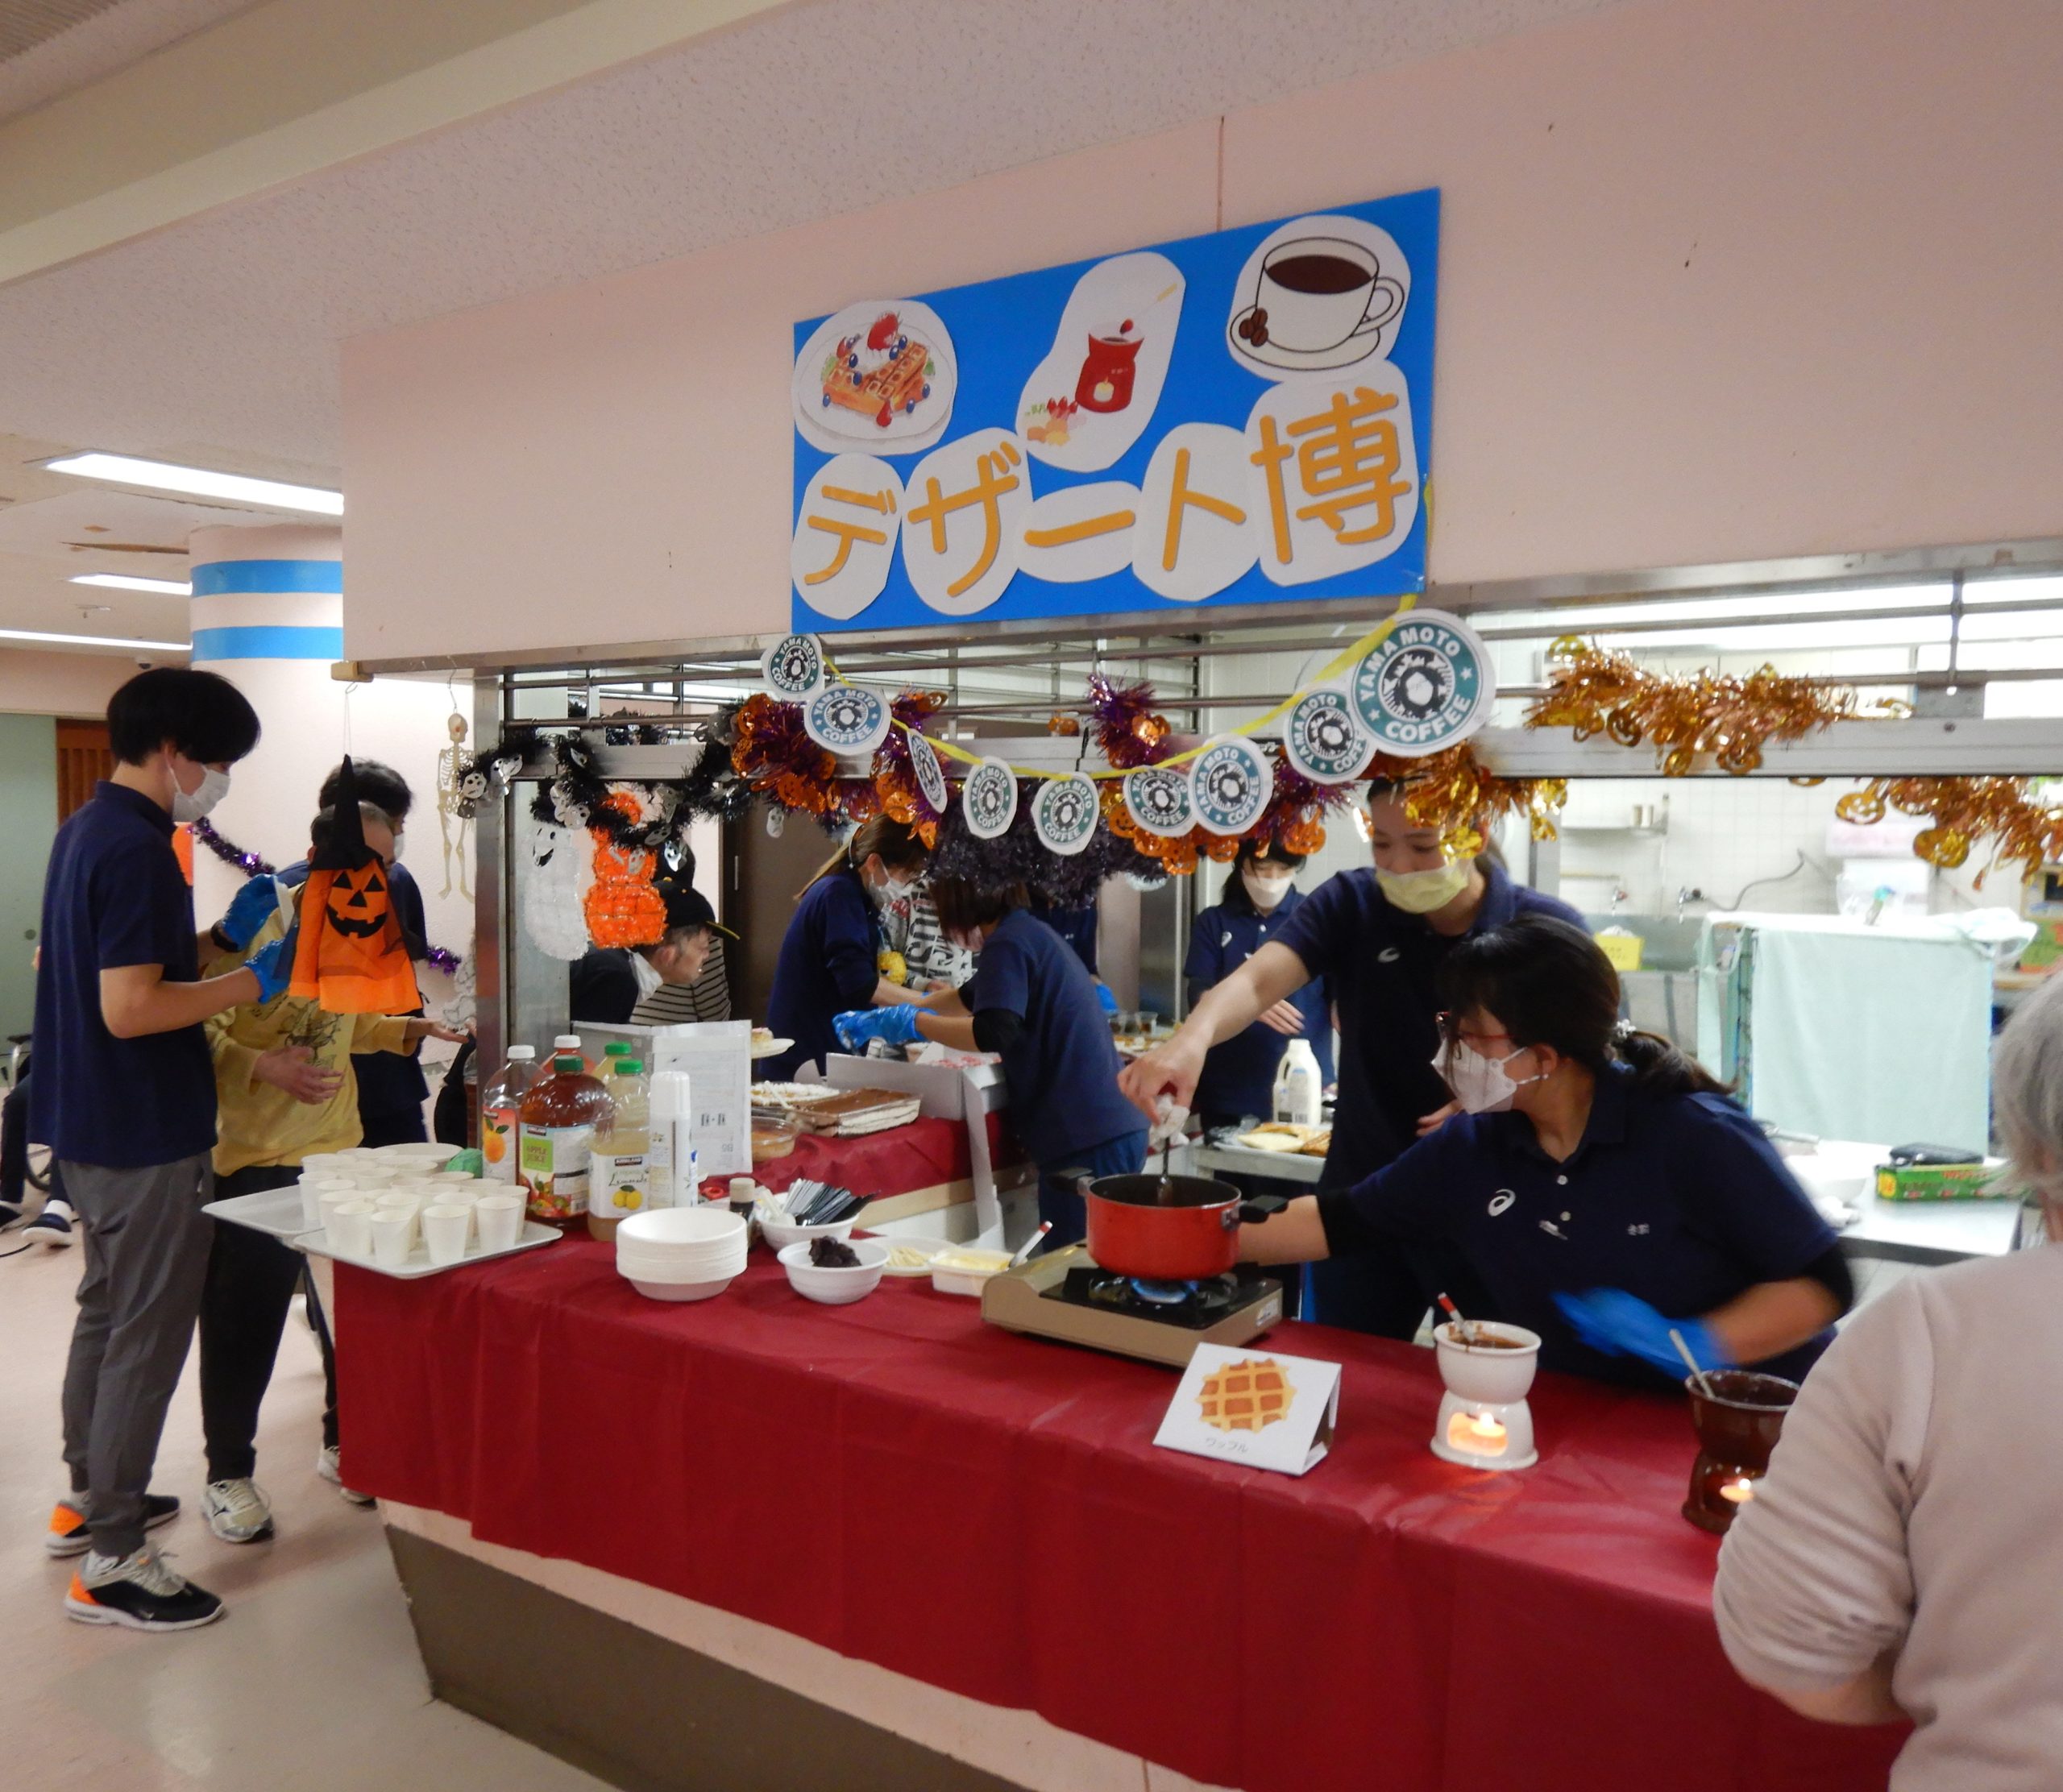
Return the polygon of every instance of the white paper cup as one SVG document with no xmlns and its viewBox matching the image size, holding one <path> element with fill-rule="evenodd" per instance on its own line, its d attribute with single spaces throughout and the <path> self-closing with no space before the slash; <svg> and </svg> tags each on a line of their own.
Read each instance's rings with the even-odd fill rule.
<svg viewBox="0 0 2063 1792">
<path fill-rule="evenodd" d="M 481 1251 L 495 1251 L 509 1250 L 519 1242 L 522 1232 L 526 1204 L 523 1197 L 516 1194 L 498 1193 L 484 1196 L 474 1204 L 473 1210 Z"/>
<path fill-rule="evenodd" d="M 372 1224 L 377 1210 L 372 1202 L 360 1198 L 347 1201 L 334 1206 L 325 1205 L 325 1225 L 329 1241 L 334 1247 L 347 1254 L 362 1257 L 372 1253 Z"/>
<path fill-rule="evenodd" d="M 405 1266 L 413 1247 L 415 1220 L 413 1212 L 392 1209 L 377 1209 L 369 1220 L 372 1252 L 376 1262 L 384 1267 L 397 1268 Z"/>
<path fill-rule="evenodd" d="M 371 1148 L 377 1161 L 439 1169 L 456 1153 L 456 1148 L 435 1142 L 419 1141 Z"/>
<path fill-rule="evenodd" d="M 447 1265 L 460 1262 L 465 1255 L 473 1217 L 471 1207 L 438 1203 L 425 1209 L 420 1218 L 428 1258 L 432 1264 Z"/>
<path fill-rule="evenodd" d="M 328 1186 L 320 1190 L 317 1197 L 318 1224 L 334 1234 L 334 1214 L 337 1209 L 349 1202 L 363 1201 L 369 1212 L 376 1205 L 370 1197 L 351 1186 Z"/>
</svg>

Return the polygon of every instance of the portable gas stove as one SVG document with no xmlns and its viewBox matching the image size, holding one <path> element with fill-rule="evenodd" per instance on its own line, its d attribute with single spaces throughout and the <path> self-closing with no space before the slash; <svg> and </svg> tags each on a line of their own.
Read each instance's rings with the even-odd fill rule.
<svg viewBox="0 0 2063 1792">
<path fill-rule="evenodd" d="M 1266 1332 L 1282 1319 L 1282 1286 L 1252 1266 L 1241 1265 L 1229 1274 L 1196 1282 L 1156 1284 L 1125 1276 L 1097 1266 L 1084 1246 L 1076 1245 L 1045 1254 L 989 1280 L 982 1295 L 983 1319 L 1011 1330 L 1050 1338 L 1180 1367 L 1186 1367 L 1198 1342 L 1239 1346 Z"/>
</svg>

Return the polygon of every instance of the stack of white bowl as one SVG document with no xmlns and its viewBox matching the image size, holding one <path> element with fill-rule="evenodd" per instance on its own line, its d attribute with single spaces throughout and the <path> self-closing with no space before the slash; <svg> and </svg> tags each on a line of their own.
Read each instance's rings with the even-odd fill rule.
<svg viewBox="0 0 2063 1792">
<path fill-rule="evenodd" d="M 746 1266 L 749 1230 L 746 1220 L 718 1203 L 693 1207 L 658 1209 L 635 1214 L 618 1225 L 616 1238 L 617 1269 L 640 1292 L 656 1300 L 684 1302 L 706 1299 L 721 1292 Z"/>
</svg>

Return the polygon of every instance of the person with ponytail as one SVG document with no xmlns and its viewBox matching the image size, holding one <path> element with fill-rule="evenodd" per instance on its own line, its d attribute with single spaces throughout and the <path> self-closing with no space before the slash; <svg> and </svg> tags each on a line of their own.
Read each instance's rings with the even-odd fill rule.
<svg viewBox="0 0 2063 1792">
<path fill-rule="evenodd" d="M 1242 1256 L 1262 1264 L 1381 1255 L 1411 1246 L 1446 1245 L 1459 1251 L 1488 1295 L 1488 1307 L 1467 1317 L 1508 1321 L 1539 1333 L 1546 1367 L 1617 1382 L 1679 1388 L 1685 1374 L 1668 1332 L 1680 1332 L 1702 1368 L 1743 1365 L 1798 1380 L 1833 1340 L 1832 1324 L 1853 1300 L 1852 1283 L 1837 1239 L 1767 1141 L 1713 1077 L 1667 1041 L 1622 1023 L 1617 974 L 1587 931 L 1550 915 L 1530 915 L 1458 944 L 1443 964 L 1438 1069 L 1459 1111 L 1391 1164 L 1352 1187 L 1299 1200 L 1272 1219 L 1242 1229 Z"/>
<path fill-rule="evenodd" d="M 769 1080 L 790 1081 L 801 1066 L 843 1049 L 833 1020 L 842 1012 L 878 1007 L 887 1022 L 902 1021 L 903 1039 L 915 1037 L 901 1008 L 923 1006 L 926 995 L 883 977 L 879 968 L 882 940 L 876 909 L 910 896 L 927 867 L 928 852 L 911 828 L 881 815 L 861 825 L 817 872 L 801 892 L 779 951 L 769 1002 L 768 1024 L 774 1035 L 793 1041 L 787 1049 L 758 1068 Z"/>
</svg>

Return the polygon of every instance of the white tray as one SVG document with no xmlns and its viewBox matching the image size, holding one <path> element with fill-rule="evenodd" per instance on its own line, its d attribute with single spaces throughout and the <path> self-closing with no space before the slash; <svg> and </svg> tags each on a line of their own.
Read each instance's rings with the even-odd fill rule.
<svg viewBox="0 0 2063 1792">
<path fill-rule="evenodd" d="M 475 1243 L 459 1263 L 439 1265 L 430 1263 L 425 1247 L 419 1238 L 405 1265 L 396 1269 L 379 1263 L 371 1254 L 347 1253 L 329 1244 L 325 1230 L 301 1234 L 293 1241 L 298 1249 L 396 1279 L 416 1280 L 531 1250 L 556 1242 L 561 1235 L 557 1230 L 527 1219 L 517 1242 L 504 1250 L 483 1252 Z"/>
<path fill-rule="evenodd" d="M 205 1205 L 202 1211 L 217 1219 L 227 1221 L 291 1242 L 308 1231 L 305 1218 L 301 1190 L 297 1184 L 221 1199 Z"/>
</svg>

